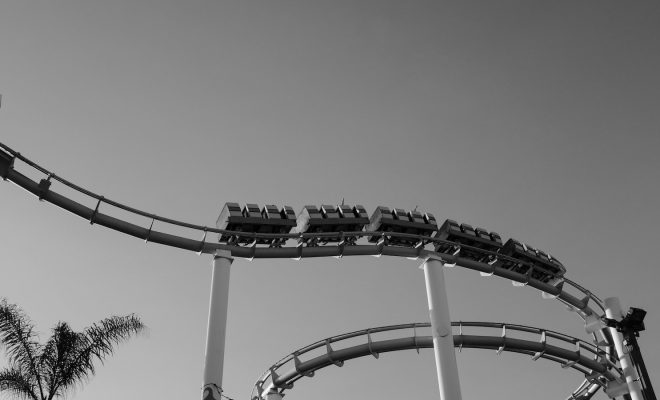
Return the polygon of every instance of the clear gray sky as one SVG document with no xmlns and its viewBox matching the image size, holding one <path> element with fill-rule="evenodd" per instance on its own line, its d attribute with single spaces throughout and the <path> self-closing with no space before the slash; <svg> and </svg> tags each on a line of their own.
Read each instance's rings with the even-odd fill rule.
<svg viewBox="0 0 660 400">
<path fill-rule="evenodd" d="M 659 211 L 660 145 L 660 4 L 655 1 L 482 1 L 478 2 L 396 1 L 250 1 L 90 0 L 0 1 L 0 140 L 60 175 L 91 190 L 143 210 L 202 225 L 213 225 L 225 201 L 288 204 L 299 210 L 304 204 L 361 203 L 371 212 L 378 205 L 420 209 L 489 229 L 549 251 L 565 264 L 569 276 L 601 297 L 618 296 L 624 305 L 648 309 L 647 328 L 640 340 L 653 381 L 660 390 L 660 347 L 651 339 L 660 333 Z M 79 329 L 110 314 L 138 313 L 150 327 L 150 335 L 122 346 L 75 399 L 188 399 L 200 396 L 211 258 L 142 242 L 76 218 L 6 183 L 0 185 L 0 295 L 22 306 L 46 337 L 55 321 L 66 320 Z M 328 336 L 374 326 L 428 320 L 423 275 L 415 261 L 370 257 L 299 261 L 237 260 L 232 269 L 224 392 L 235 399 L 246 399 L 260 373 L 288 352 Z M 300 382 L 287 399 L 438 398 L 432 351 L 352 361 Z M 584 337 L 581 320 L 557 302 L 498 278 L 482 278 L 475 272 L 457 268 L 446 271 L 452 319 L 502 321 L 539 326 Z M 464 399 L 565 398 L 582 378 L 554 364 L 514 355 L 464 350 L 458 357 Z"/>
</svg>

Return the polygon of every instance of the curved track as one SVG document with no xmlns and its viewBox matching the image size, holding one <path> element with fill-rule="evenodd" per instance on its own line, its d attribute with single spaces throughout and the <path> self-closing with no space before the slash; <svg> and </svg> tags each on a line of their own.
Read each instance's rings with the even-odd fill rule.
<svg viewBox="0 0 660 400">
<path fill-rule="evenodd" d="M 364 255 L 405 257 L 415 259 L 438 257 L 447 265 L 455 265 L 478 271 L 484 275 L 495 275 L 511 280 L 514 284 L 530 286 L 541 291 L 544 297 L 558 299 L 586 321 L 596 321 L 604 315 L 604 307 L 602 301 L 588 290 L 564 277 L 559 283 L 551 285 L 531 277 L 532 265 L 529 274 L 521 274 L 489 264 L 451 254 L 438 253 L 424 248 L 434 243 L 447 243 L 495 258 L 513 260 L 506 256 L 444 240 L 409 234 L 388 232 L 387 236 L 417 239 L 421 245 L 414 248 L 390 245 L 384 239 L 376 244 L 366 243 L 366 238 L 385 234 L 381 232 L 302 233 L 298 234 L 264 234 L 226 231 L 206 226 L 192 224 L 148 213 L 122 204 L 82 188 L 62 178 L 31 161 L 0 142 L 0 148 L 13 158 L 10 163 L 0 163 L 0 176 L 5 180 L 9 180 L 42 200 L 47 201 L 90 222 L 145 240 L 198 253 L 215 254 L 218 250 L 229 251 L 233 257 L 250 259 L 257 258 L 278 258 L 339 257 Z M 255 239 L 251 245 L 239 246 L 207 241 L 208 232 L 220 234 L 232 234 L 250 238 L 277 238 L 283 241 L 296 240 L 296 244 L 291 246 L 269 247 L 258 246 Z M 612 361 L 614 350 L 611 335 L 607 329 L 599 329 L 593 334 L 594 344 L 605 344 L 604 351 Z M 342 241 L 319 246 L 306 246 L 302 243 L 309 238 L 343 238 L 345 234 L 359 239 L 355 244 L 347 245 Z M 583 384 L 574 392 L 572 398 L 590 398 L 600 386 L 586 379 Z M 58 182 L 66 190 L 71 190 L 88 201 L 88 206 L 51 190 L 52 182 Z M 16 159 L 45 176 L 38 183 L 17 170 L 14 166 Z M 187 229 L 192 235 L 184 236 L 159 230 L 161 225 L 169 231 Z M 131 221 L 112 215 L 112 209 L 130 214 Z M 134 219 L 144 219 L 144 225 L 136 224 Z M 192 234 L 202 239 L 194 239 Z M 525 264 L 522 260 L 514 261 Z"/>
<path fill-rule="evenodd" d="M 304 377 L 312 377 L 317 370 L 334 365 L 341 367 L 345 361 L 360 357 L 371 356 L 378 358 L 380 353 L 427 348 L 433 348 L 432 335 L 420 335 L 420 331 L 430 329 L 430 323 L 414 323 L 373 328 L 330 337 L 299 349 L 274 364 L 255 384 L 252 400 L 265 399 L 268 392 L 275 391 L 281 394 L 286 390 L 292 389 L 295 382 Z M 615 382 L 623 379 L 620 371 L 601 348 L 581 340 L 556 332 L 522 325 L 484 322 L 455 322 L 451 325 L 459 330 L 454 335 L 454 346 L 460 349 L 470 348 L 495 350 L 498 354 L 504 351 L 530 355 L 534 361 L 541 358 L 559 363 L 564 368 L 571 368 L 584 374 L 592 385 L 606 386 L 608 382 Z M 363 338 L 363 344 L 353 345 L 345 345 L 349 339 L 354 344 L 354 338 Z M 469 330 L 473 333 L 490 333 L 490 335 L 465 334 L 463 330 Z M 389 334 L 387 339 L 381 340 L 377 336 L 385 332 Z M 529 340 L 530 334 L 537 336 L 535 341 Z M 391 338 L 393 332 L 401 337 Z"/>
</svg>

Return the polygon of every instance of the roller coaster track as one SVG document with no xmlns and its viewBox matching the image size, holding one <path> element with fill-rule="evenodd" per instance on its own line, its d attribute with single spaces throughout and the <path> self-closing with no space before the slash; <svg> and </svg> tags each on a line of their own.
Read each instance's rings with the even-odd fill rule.
<svg viewBox="0 0 660 400">
<path fill-rule="evenodd" d="M 219 251 L 229 252 L 232 257 L 249 259 L 260 258 L 290 258 L 295 259 L 319 257 L 337 257 L 369 255 L 376 256 L 394 256 L 412 259 L 440 258 L 446 266 L 458 266 L 477 271 L 484 275 L 492 275 L 511 280 L 514 285 L 527 285 L 540 291 L 544 297 L 557 299 L 587 322 L 600 320 L 604 315 L 604 303 L 589 290 L 564 277 L 552 284 L 533 279 L 532 273 L 536 267 L 523 260 L 519 260 L 497 253 L 436 238 L 403 233 L 387 232 L 390 237 L 414 239 L 420 244 L 414 247 L 390 245 L 387 240 L 381 240 L 374 244 L 366 242 L 367 237 L 381 236 L 385 239 L 385 232 L 348 232 L 279 234 L 235 232 L 175 220 L 133 208 L 78 186 L 42 167 L 0 142 L 0 176 L 36 196 L 39 200 L 46 201 L 88 221 L 149 242 L 196 252 L 214 255 Z M 528 273 L 522 274 L 487 263 L 461 257 L 460 252 L 453 254 L 437 253 L 425 248 L 435 243 L 443 243 L 468 249 L 473 253 L 479 253 L 492 260 L 508 260 L 529 266 Z M 612 362 L 615 352 L 611 335 L 606 328 L 602 327 L 593 332 L 593 342 L 602 347 Z M 243 246 L 208 241 L 208 232 L 223 235 L 232 235 L 255 239 L 251 244 Z M 583 383 L 569 398 L 576 399 L 588 399 L 602 386 L 586 379 Z M 51 190 L 52 182 L 58 182 L 63 188 L 83 197 L 90 204 L 86 205 Z M 296 245 L 271 247 L 257 245 L 258 238 L 279 239 L 281 244 L 289 240 L 297 241 Z M 15 165 L 17 160 L 29 167 L 29 172 L 43 174 L 43 178 L 38 182 L 17 170 Z M 112 209 L 122 211 L 133 217 L 131 221 L 111 215 Z M 172 233 L 167 233 L 185 228 L 192 233 L 188 236 Z M 314 237 L 318 240 L 311 241 L 326 244 L 310 246 L 303 244 Z M 145 224 L 141 225 L 131 222 L 137 218 L 145 219 Z M 154 228 L 156 222 L 168 228 L 162 231 Z M 347 244 L 343 237 L 354 237 L 356 242 Z M 193 239 L 192 232 L 202 239 Z"/>
<path fill-rule="evenodd" d="M 432 335 L 420 335 L 420 330 L 429 330 L 431 323 L 412 323 L 373 328 L 334 336 L 314 343 L 297 350 L 277 362 L 264 373 L 256 383 L 252 393 L 252 400 L 266 399 L 267 393 L 276 392 L 283 394 L 285 390 L 292 389 L 295 382 L 304 377 L 311 377 L 320 369 L 334 365 L 341 367 L 345 361 L 360 357 L 371 356 L 378 358 L 381 353 L 426 348 L 433 348 Z M 495 350 L 499 354 L 504 351 L 525 354 L 531 356 L 532 360 L 545 359 L 559 363 L 562 368 L 572 368 L 588 376 L 587 382 L 604 387 L 610 382 L 623 380 L 622 373 L 608 357 L 602 348 L 576 338 L 553 331 L 521 325 L 486 322 L 453 322 L 452 327 L 459 329 L 454 335 L 454 346 L 460 350 L 464 348 L 487 349 Z M 467 335 L 463 333 L 466 328 L 470 330 L 497 331 L 498 335 Z M 537 335 L 537 341 L 531 341 L 518 337 L 521 333 Z M 386 332 L 402 336 L 393 338 L 389 335 L 386 340 L 379 340 L 378 335 Z M 355 338 L 362 338 L 363 343 L 356 345 L 343 345 L 350 339 L 353 343 Z M 405 335 L 406 331 L 413 335 Z"/>
</svg>

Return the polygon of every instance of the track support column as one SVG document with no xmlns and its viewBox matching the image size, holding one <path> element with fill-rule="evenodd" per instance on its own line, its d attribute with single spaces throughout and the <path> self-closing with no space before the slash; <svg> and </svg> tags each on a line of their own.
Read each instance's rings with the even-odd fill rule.
<svg viewBox="0 0 660 400">
<path fill-rule="evenodd" d="M 629 390 L 629 395 L 632 400 L 644 400 L 640 379 L 634 366 L 630 355 L 623 341 L 623 335 L 614 327 L 609 328 L 612 336 L 621 367 Z M 617 297 L 604 298 L 606 317 L 617 321 L 623 320 L 623 312 L 621 308 L 620 302 Z"/>
<path fill-rule="evenodd" d="M 214 256 L 209 311 L 204 373 L 202 400 L 220 400 L 222 393 L 222 383 L 228 304 L 230 269 L 233 259 L 230 252 L 218 250 Z"/>
<path fill-rule="evenodd" d="M 284 395 L 276 391 L 270 391 L 266 396 L 266 400 L 282 400 Z"/>
<path fill-rule="evenodd" d="M 435 258 L 428 258 L 422 266 L 424 271 L 432 332 L 440 396 L 440 400 L 461 400 L 460 385 L 453 339 L 443 268 L 443 262 Z"/>
</svg>

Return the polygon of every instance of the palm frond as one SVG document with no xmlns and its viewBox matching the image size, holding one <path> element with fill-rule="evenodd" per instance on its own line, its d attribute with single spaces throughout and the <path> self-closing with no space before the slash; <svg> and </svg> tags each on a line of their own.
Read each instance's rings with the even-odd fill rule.
<svg viewBox="0 0 660 400">
<path fill-rule="evenodd" d="M 59 322 L 52 330 L 52 335 L 43 347 L 38 362 L 38 367 L 44 383 L 45 389 L 51 394 L 55 391 L 60 379 L 60 375 L 64 368 L 66 360 L 70 359 L 78 346 L 79 336 L 66 322 Z"/>
<path fill-rule="evenodd" d="M 114 346 L 145 330 L 145 326 L 137 316 L 132 314 L 127 316 L 115 316 L 102 320 L 79 333 L 73 332 L 64 336 L 68 342 L 62 348 L 67 350 L 61 362 L 61 368 L 57 374 L 59 378 L 55 384 L 50 387 L 51 392 L 56 390 L 56 395 L 62 394 L 66 390 L 87 379 L 95 373 L 94 361 L 103 362 L 107 356 L 113 354 Z"/>
<path fill-rule="evenodd" d="M 41 351 L 41 346 L 37 341 L 37 335 L 34 331 L 34 325 L 26 315 L 16 305 L 8 304 L 4 299 L 0 301 L 0 344 L 4 346 L 8 357 L 12 365 L 20 371 L 25 378 L 30 377 L 32 383 L 38 385 L 41 394 L 41 378 L 37 366 L 37 358 Z"/>
<path fill-rule="evenodd" d="M 8 392 L 19 399 L 38 400 L 36 392 L 35 393 L 36 388 L 31 380 L 23 374 L 20 368 L 10 367 L 0 371 L 0 393 L 4 392 Z"/>
</svg>

